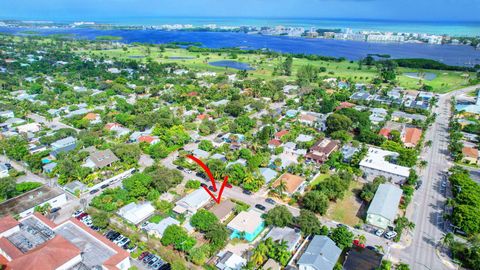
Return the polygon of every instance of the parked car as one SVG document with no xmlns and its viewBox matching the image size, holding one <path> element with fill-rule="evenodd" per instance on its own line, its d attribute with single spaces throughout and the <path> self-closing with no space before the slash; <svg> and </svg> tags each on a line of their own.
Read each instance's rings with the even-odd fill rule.
<svg viewBox="0 0 480 270">
<path fill-rule="evenodd" d="M 145 251 L 143 252 L 142 252 L 138 258 L 138 260 L 141 260 L 139 261 L 143 260 L 144 257 L 151 253 L 148 253 L 150 252 Z"/>
<path fill-rule="evenodd" d="M 188 173 L 186 174 L 190 174 L 193 172 L 189 169 L 185 169 L 184 172 Z"/>
<path fill-rule="evenodd" d="M 252 191 L 246 190 L 244 188 L 243 193 L 247 195 L 251 195 L 254 193 L 250 192 Z"/>
<path fill-rule="evenodd" d="M 396 237 L 397 236 L 397 232 L 393 231 L 389 231 L 385 233 L 384 237 L 389 240 L 390 240 Z"/>
<path fill-rule="evenodd" d="M 348 231 L 349 227 L 347 225 L 343 224 L 339 223 L 341 224 L 337 224 L 337 228 L 341 228 L 342 227 L 347 229 Z"/>
<path fill-rule="evenodd" d="M 233 186 L 229 183 L 228 182 L 225 186 L 228 188 L 232 188 Z"/>
<path fill-rule="evenodd" d="M 276 204 L 275 200 L 271 199 L 272 198 L 269 198 L 265 199 L 265 201 L 266 202 L 270 204 L 275 205 Z"/>
<path fill-rule="evenodd" d="M 183 167 L 179 166 L 176 167 L 176 168 L 181 171 L 184 169 Z"/>
<path fill-rule="evenodd" d="M 255 208 L 259 209 L 263 211 L 267 208 L 266 207 L 260 204 L 257 204 L 256 203 Z"/>
<path fill-rule="evenodd" d="M 98 192 L 100 190 L 96 189 L 94 189 L 89 192 L 89 193 L 93 195 L 94 194 Z"/>
<path fill-rule="evenodd" d="M 77 220 L 80 220 L 84 218 L 86 216 L 88 216 L 88 214 L 83 212 L 75 218 L 79 219 Z"/>
<path fill-rule="evenodd" d="M 423 183 L 424 182 L 420 180 L 420 181 L 417 182 L 415 188 L 417 190 L 420 188 Z"/>
<path fill-rule="evenodd" d="M 60 209 L 61 211 L 61 207 L 54 207 L 56 208 L 52 208 L 50 211 L 50 213 L 54 213 L 59 211 Z"/>
<path fill-rule="evenodd" d="M 208 189 L 214 192 L 216 192 L 216 190 L 212 185 L 208 187 Z"/>
<path fill-rule="evenodd" d="M 379 229 L 375 231 L 375 235 L 379 236 L 380 238 L 384 233 L 385 231 L 383 229 Z"/>
<path fill-rule="evenodd" d="M 104 189 L 110 186 L 109 185 L 109 184 L 105 184 L 103 185 L 99 188 Z"/>
<path fill-rule="evenodd" d="M 76 218 L 82 214 L 83 214 L 83 211 L 79 210 L 76 211 L 71 215 Z"/>
<path fill-rule="evenodd" d="M 9 163 L 4 163 L 5 167 L 7 167 L 8 170 L 11 170 L 13 168 L 11 164 Z"/>
<path fill-rule="evenodd" d="M 124 239 L 125 239 L 125 236 L 124 236 L 120 234 L 120 235 L 112 241 L 116 244 L 117 244 Z"/>
<path fill-rule="evenodd" d="M 201 187 L 208 188 L 208 185 L 204 183 L 201 183 Z"/>
<path fill-rule="evenodd" d="M 155 255 L 151 254 L 148 254 L 143 260 L 144 263 L 146 264 L 150 262 L 150 260 L 151 260 L 153 259 Z"/>
</svg>

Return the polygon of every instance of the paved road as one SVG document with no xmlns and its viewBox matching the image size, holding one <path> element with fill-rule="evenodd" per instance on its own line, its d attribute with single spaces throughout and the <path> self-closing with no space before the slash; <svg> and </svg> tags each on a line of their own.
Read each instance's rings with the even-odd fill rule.
<svg viewBox="0 0 480 270">
<path fill-rule="evenodd" d="M 9 163 L 10 163 L 15 170 L 25 172 L 25 175 L 20 176 L 16 179 L 18 183 L 23 182 L 38 182 L 51 185 L 54 181 L 51 180 L 39 175 L 33 173 L 21 163 L 10 159 L 4 155 L 0 155 L 0 162 Z"/>
<path fill-rule="evenodd" d="M 425 169 L 419 171 L 419 175 L 423 181 L 422 187 L 416 192 L 413 200 L 409 207 L 407 214 L 410 220 L 414 222 L 416 226 L 412 236 L 412 243 L 406 248 L 399 250 L 392 249 L 393 257 L 409 264 L 412 269 L 429 269 L 434 270 L 451 269 L 451 266 L 446 266 L 436 254 L 436 246 L 444 235 L 444 229 L 443 210 L 446 202 L 445 189 L 441 184 L 442 180 L 442 173 L 453 165 L 449 160 L 448 143 L 448 126 L 451 109 L 450 103 L 451 97 L 475 90 L 478 86 L 473 86 L 442 95 L 439 97 L 438 106 L 433 110 L 438 114 L 435 122 L 426 134 L 425 141 L 432 140 L 432 146 L 425 148 L 421 157 L 429 163 Z"/>
<path fill-rule="evenodd" d="M 42 116 L 37 114 L 32 113 L 28 115 L 27 116 L 27 117 L 35 121 L 35 122 L 43 124 L 49 128 L 53 130 L 57 130 L 65 128 L 73 129 L 79 132 L 80 130 L 68 125 L 61 122 L 61 117 L 57 117 L 52 119 L 53 120 L 49 120 Z"/>
</svg>

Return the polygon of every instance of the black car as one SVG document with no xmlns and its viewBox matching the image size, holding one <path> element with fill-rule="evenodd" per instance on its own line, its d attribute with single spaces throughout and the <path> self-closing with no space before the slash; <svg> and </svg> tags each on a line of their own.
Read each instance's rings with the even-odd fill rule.
<svg viewBox="0 0 480 270">
<path fill-rule="evenodd" d="M 263 211 L 267 208 L 266 207 L 260 204 L 257 204 L 256 203 L 255 208 L 259 209 Z"/>
<path fill-rule="evenodd" d="M 208 188 L 208 185 L 204 183 L 201 183 L 201 187 Z"/>
<path fill-rule="evenodd" d="M 254 193 L 250 192 L 252 191 L 246 190 L 244 188 L 243 193 L 247 195 L 251 195 Z"/>
<path fill-rule="evenodd" d="M 54 207 L 56 208 L 52 208 L 50 211 L 50 213 L 54 213 L 59 211 L 61 208 L 62 207 Z"/>
<path fill-rule="evenodd" d="M 109 184 L 105 184 L 103 185 L 99 188 L 104 189 L 110 186 L 109 185 Z"/>
<path fill-rule="evenodd" d="M 108 238 L 111 242 L 112 241 L 118 237 L 119 235 L 120 237 L 120 233 L 116 232 L 113 232 L 112 234 L 108 236 L 107 234 L 107 240 Z"/>
<path fill-rule="evenodd" d="M 6 166 L 8 170 L 11 170 L 13 168 L 11 164 L 9 163 L 5 163 L 4 166 L 5 164 L 5 168 Z"/>
<path fill-rule="evenodd" d="M 275 205 L 276 204 L 275 200 L 271 199 L 272 198 L 269 198 L 265 199 L 265 201 L 266 202 L 270 204 Z"/>
<path fill-rule="evenodd" d="M 416 184 L 415 189 L 418 190 L 421 186 L 423 183 L 422 181 L 418 181 Z"/>
<path fill-rule="evenodd" d="M 348 230 L 349 228 L 347 225 L 343 224 L 339 223 L 341 224 L 337 224 L 337 228 L 341 228 L 342 227 Z"/>
<path fill-rule="evenodd" d="M 206 175 L 202 172 L 198 172 L 197 171 L 196 176 L 204 179 L 206 178 Z"/>
<path fill-rule="evenodd" d="M 98 192 L 100 190 L 96 189 L 94 189 L 89 192 L 90 194 L 94 194 Z"/>
<path fill-rule="evenodd" d="M 180 166 L 177 166 L 176 168 L 181 171 L 183 171 L 184 168 Z"/>
<path fill-rule="evenodd" d="M 209 186 L 208 189 L 214 192 L 216 192 L 216 190 L 213 186 Z"/>
<path fill-rule="evenodd" d="M 373 246 L 366 246 L 367 249 L 377 252 L 377 248 Z"/>
</svg>

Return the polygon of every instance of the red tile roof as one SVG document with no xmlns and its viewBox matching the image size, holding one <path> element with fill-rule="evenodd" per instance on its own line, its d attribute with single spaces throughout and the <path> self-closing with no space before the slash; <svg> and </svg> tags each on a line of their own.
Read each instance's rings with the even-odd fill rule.
<svg viewBox="0 0 480 270">
<path fill-rule="evenodd" d="M 463 155 L 466 157 L 474 158 L 478 159 L 479 155 L 479 150 L 471 147 L 463 147 L 462 150 Z"/>
<path fill-rule="evenodd" d="M 209 118 L 208 114 L 199 114 L 197 117 L 197 119 L 202 120 Z"/>
<path fill-rule="evenodd" d="M 279 146 L 283 143 L 281 141 L 276 139 L 273 139 L 269 141 L 268 144 L 269 145 L 275 146 Z"/>
<path fill-rule="evenodd" d="M 388 139 L 390 135 L 391 130 L 387 128 L 383 128 L 379 131 L 379 135 L 383 136 Z"/>
<path fill-rule="evenodd" d="M 274 185 L 271 186 L 275 188 L 279 186 L 282 181 L 285 183 L 285 187 L 286 187 L 285 191 L 291 194 L 295 192 L 305 180 L 305 179 L 299 176 L 288 173 L 285 173 L 279 177 L 273 184 Z"/>
<path fill-rule="evenodd" d="M 122 125 L 118 123 L 107 123 L 104 128 L 108 130 L 110 130 L 114 127 L 122 127 Z"/>
<path fill-rule="evenodd" d="M 423 131 L 417 128 L 406 128 L 403 140 L 404 144 L 416 146 L 420 140 L 421 138 L 422 132 Z"/>
<path fill-rule="evenodd" d="M 140 136 L 138 139 L 139 142 L 146 142 L 150 144 L 155 140 L 155 138 L 151 136 L 147 135 L 143 135 L 145 136 Z"/>
<path fill-rule="evenodd" d="M 87 113 L 84 117 L 84 119 L 91 120 L 95 120 L 97 118 L 97 114 L 93 113 Z"/>
<path fill-rule="evenodd" d="M 335 110 L 338 110 L 336 111 L 346 108 L 350 108 L 355 107 L 355 104 L 353 104 L 349 102 L 341 102 L 340 105 L 335 108 Z"/>
<path fill-rule="evenodd" d="M 23 253 L 14 245 L 7 239 L 2 237 L 1 239 L 0 237 L 0 249 L 4 252 L 13 260 L 23 255 Z"/>
<path fill-rule="evenodd" d="M 19 222 L 9 215 L 6 216 L 1 218 L 0 219 L 0 233 L 2 233 L 9 230 L 18 225 L 19 225 Z"/>
<path fill-rule="evenodd" d="M 283 130 L 281 131 L 280 131 L 274 134 L 275 138 L 281 139 L 281 138 L 289 133 L 289 131 L 287 130 Z"/>
<path fill-rule="evenodd" d="M 12 270 L 37 269 L 42 269 L 47 270 L 52 269 L 56 269 L 68 262 L 77 256 L 82 252 L 74 245 L 58 234 L 51 240 L 31 250 L 7 264 L 7 269 Z"/>
</svg>

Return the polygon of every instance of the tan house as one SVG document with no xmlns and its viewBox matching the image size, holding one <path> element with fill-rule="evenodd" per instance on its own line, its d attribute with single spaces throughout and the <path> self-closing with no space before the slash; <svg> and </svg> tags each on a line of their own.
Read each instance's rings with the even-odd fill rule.
<svg viewBox="0 0 480 270">
<path fill-rule="evenodd" d="M 223 222 L 228 219 L 229 216 L 231 215 L 235 208 L 235 203 L 229 200 L 224 200 L 219 204 L 215 204 L 215 206 L 210 209 L 210 213 L 211 212 L 218 218 L 220 222 Z"/>
<path fill-rule="evenodd" d="M 320 164 L 322 164 L 327 161 L 330 154 L 337 150 L 339 146 L 339 144 L 337 141 L 326 138 L 323 139 L 315 143 L 309 150 L 305 157 L 306 157 L 307 161 L 314 162 Z"/>
<path fill-rule="evenodd" d="M 305 181 L 305 179 L 299 176 L 294 175 L 289 173 L 284 173 L 274 182 L 272 186 L 273 188 L 277 188 L 282 182 L 285 184 L 285 190 L 284 192 L 290 195 L 291 195 L 298 191 L 301 191 L 303 184 Z"/>
<path fill-rule="evenodd" d="M 479 153 L 478 149 L 470 147 L 463 147 L 462 150 L 463 157 L 462 161 L 466 163 L 473 164 L 480 164 L 479 159 Z"/>
</svg>

